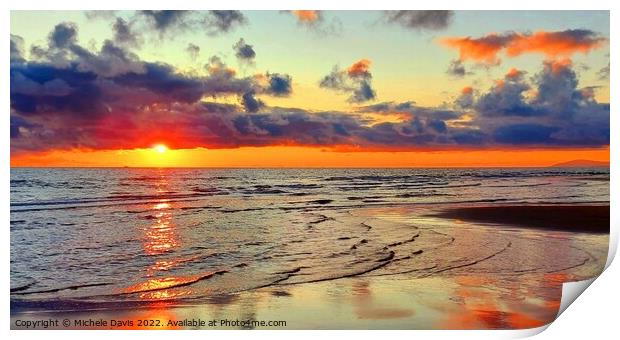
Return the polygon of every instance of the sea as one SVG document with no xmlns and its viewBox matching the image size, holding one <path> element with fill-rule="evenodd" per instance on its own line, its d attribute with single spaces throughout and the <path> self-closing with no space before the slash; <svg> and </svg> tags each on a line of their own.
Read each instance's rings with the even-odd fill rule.
<svg viewBox="0 0 620 340">
<path fill-rule="evenodd" d="M 203 303 L 215 297 L 268 287 L 304 284 L 357 276 L 406 276 L 410 278 L 458 274 L 513 275 L 570 272 L 575 280 L 601 270 L 606 257 L 586 249 L 588 245 L 601 243 L 600 238 L 587 234 L 528 230 L 508 226 L 504 228 L 434 217 L 432 213 L 450 207 L 469 206 L 543 204 L 609 204 L 609 168 L 399 169 L 183 169 L 161 168 L 11 168 L 10 173 L 10 259 L 11 313 L 33 310 L 82 310 L 140 306 L 163 301 L 173 304 Z"/>
</svg>

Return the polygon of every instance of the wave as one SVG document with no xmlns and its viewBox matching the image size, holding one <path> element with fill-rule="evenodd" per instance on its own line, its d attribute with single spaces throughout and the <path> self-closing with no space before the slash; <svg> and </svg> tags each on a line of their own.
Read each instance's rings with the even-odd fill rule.
<svg viewBox="0 0 620 340">
<path fill-rule="evenodd" d="M 17 295 L 27 295 L 36 294 L 53 293 L 62 291 L 67 290 L 76 290 L 82 288 L 110 285 L 115 284 L 110 282 L 106 282 L 104 283 L 97 283 L 81 284 L 73 285 L 62 287 L 46 289 L 42 290 L 30 291 L 21 291 L 26 289 L 20 289 L 16 291 L 11 290 L 11 293 Z M 32 286 L 31 284 L 28 288 Z"/>
<path fill-rule="evenodd" d="M 219 270 L 207 272 L 202 274 L 182 277 L 174 277 L 176 276 L 152 279 L 126 287 L 121 290 L 121 294 L 128 294 L 148 292 L 173 288 L 187 286 L 203 280 L 209 279 L 217 275 L 221 275 L 228 272 L 228 270 Z"/>
</svg>

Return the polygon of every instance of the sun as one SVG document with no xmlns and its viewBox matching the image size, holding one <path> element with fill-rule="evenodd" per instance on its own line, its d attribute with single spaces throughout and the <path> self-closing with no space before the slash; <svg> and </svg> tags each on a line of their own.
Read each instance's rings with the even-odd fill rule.
<svg viewBox="0 0 620 340">
<path fill-rule="evenodd" d="M 162 144 L 158 144 L 154 146 L 153 149 L 159 153 L 163 153 L 167 151 L 168 149 L 166 145 Z"/>
</svg>

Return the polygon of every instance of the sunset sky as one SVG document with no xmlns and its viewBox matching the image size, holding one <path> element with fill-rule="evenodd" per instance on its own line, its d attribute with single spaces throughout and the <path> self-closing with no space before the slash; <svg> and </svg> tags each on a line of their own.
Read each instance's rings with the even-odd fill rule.
<svg viewBox="0 0 620 340">
<path fill-rule="evenodd" d="M 592 11 L 190 11 L 48 12 L 12 11 L 11 16 L 11 166 L 21 166 L 376 167 L 509 166 L 544 166 L 577 159 L 609 161 L 609 11 Z"/>
</svg>

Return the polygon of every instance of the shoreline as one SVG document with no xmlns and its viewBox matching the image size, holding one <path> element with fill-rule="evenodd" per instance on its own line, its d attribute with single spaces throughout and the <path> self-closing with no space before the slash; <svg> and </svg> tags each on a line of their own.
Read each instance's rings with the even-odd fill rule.
<svg viewBox="0 0 620 340">
<path fill-rule="evenodd" d="M 529 229 L 537 229 L 572 232 L 580 232 L 600 234 L 610 234 L 610 206 L 601 204 L 593 205 L 567 204 L 559 204 L 557 205 L 503 205 L 447 208 L 437 213 L 427 216 L 475 222 L 490 223 L 500 226 L 509 225 Z"/>
<path fill-rule="evenodd" d="M 146 301 L 138 308 L 124 307 L 93 310 L 62 310 L 10 308 L 11 329 L 25 329 L 16 325 L 18 320 L 107 320 L 108 325 L 71 327 L 56 325 L 55 329 L 243 329 L 251 328 L 268 329 L 519 329 L 543 326 L 553 321 L 559 307 L 563 282 L 594 276 L 608 248 L 601 221 L 609 220 L 609 205 L 596 205 L 562 204 L 558 205 L 497 205 L 445 208 L 441 210 L 404 210 L 400 207 L 394 207 L 390 210 L 405 219 L 416 218 L 410 222 L 390 222 L 372 208 L 365 210 L 384 223 L 403 223 L 420 230 L 429 227 L 456 238 L 448 244 L 463 242 L 460 249 L 475 250 L 474 262 L 443 263 L 444 268 L 433 275 L 418 275 L 414 272 L 373 275 L 364 274 L 309 283 L 278 285 L 238 292 L 221 294 L 201 302 Z M 536 257 L 545 258 L 552 255 L 548 249 L 565 249 L 577 257 L 574 246 L 585 249 L 595 254 L 595 258 L 589 259 L 586 267 L 567 268 L 555 273 L 534 272 L 520 269 L 518 277 L 495 270 L 488 271 L 486 266 L 499 258 L 498 254 L 515 259 L 526 252 L 533 262 L 526 269 L 540 265 Z M 488 233 L 489 227 L 473 228 L 479 220 L 504 226 L 514 225 L 526 229 L 538 228 L 550 233 L 559 229 L 549 228 L 548 221 L 559 221 L 570 236 L 559 239 L 528 235 L 521 241 L 512 237 L 522 237 L 514 233 Z M 208 320 L 230 320 L 287 321 L 286 325 L 273 327 L 212 326 L 204 325 L 197 327 L 182 322 L 193 319 Z M 137 323 L 144 319 L 161 321 L 162 327 L 140 327 Z M 391 246 L 404 247 L 423 245 L 421 236 L 412 238 L 412 242 Z M 550 246 L 529 248 L 532 244 L 530 236 Z M 425 248 L 423 252 L 411 257 L 420 261 L 433 250 Z M 469 222 L 469 228 L 463 228 L 451 218 Z M 485 247 L 476 250 L 471 242 L 485 242 Z M 574 226 L 584 219 L 589 220 L 581 229 Z M 512 239 L 503 241 L 492 239 L 505 236 Z M 577 230 L 586 230 L 591 234 L 579 234 Z M 118 326 L 111 326 L 111 320 L 119 321 Z M 480 238 L 485 232 L 491 239 Z M 490 241 L 494 243 L 496 249 L 492 251 Z M 443 258 L 433 257 L 441 264 Z M 468 267 L 479 269 L 469 272 Z M 398 261 L 410 261 L 404 257 Z M 372 231 L 381 226 L 374 225 Z"/>
</svg>

